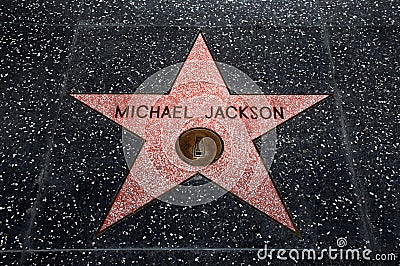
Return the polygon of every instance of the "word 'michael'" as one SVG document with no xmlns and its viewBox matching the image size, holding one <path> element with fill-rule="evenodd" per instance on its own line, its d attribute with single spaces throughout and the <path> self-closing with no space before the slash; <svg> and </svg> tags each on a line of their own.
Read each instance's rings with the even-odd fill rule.
<svg viewBox="0 0 400 266">
<path fill-rule="evenodd" d="M 271 107 L 265 106 L 261 107 L 251 106 L 211 106 L 209 111 L 203 115 L 206 118 L 223 118 L 234 119 L 238 118 L 243 119 L 279 119 L 277 118 L 284 119 L 284 107 Z M 170 118 L 181 119 L 194 118 L 187 106 L 151 106 L 141 105 L 136 107 L 134 106 L 127 106 L 122 108 L 117 104 L 115 111 L 115 118 Z"/>
</svg>

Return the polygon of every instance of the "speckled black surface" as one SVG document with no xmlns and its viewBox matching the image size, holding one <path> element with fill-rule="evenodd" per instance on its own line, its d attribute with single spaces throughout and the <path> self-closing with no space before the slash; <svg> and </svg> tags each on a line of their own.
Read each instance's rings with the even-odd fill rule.
<svg viewBox="0 0 400 266">
<path fill-rule="evenodd" d="M 257 251 L 267 243 L 270 248 L 321 249 L 336 245 L 337 238 L 346 237 L 350 248 L 367 248 L 380 253 L 398 252 L 400 240 L 399 219 L 399 100 L 400 79 L 399 50 L 399 4 L 394 1 L 314 1 L 276 1 L 211 3 L 186 1 L 107 2 L 99 1 L 6 1 L 1 8 L 1 55 L 0 90 L 3 124 L 1 128 L 0 163 L 0 265 L 47 265 L 196 264 L 215 263 L 231 265 L 267 264 L 257 258 Z M 295 117 L 277 129 L 277 152 L 270 170 L 277 187 L 301 234 L 301 239 L 228 193 L 217 200 L 205 205 L 186 207 L 172 205 L 156 200 L 138 212 L 97 237 L 95 233 L 128 170 L 121 141 L 121 128 L 100 115 L 67 96 L 67 92 L 132 93 L 144 80 L 164 67 L 183 62 L 199 30 L 203 33 L 215 60 L 232 65 L 250 76 L 266 94 L 316 94 L 333 93 L 333 97 Z M 358 264 L 354 262 L 324 261 L 328 265 Z M 287 265 L 281 261 L 274 261 L 275 265 Z"/>
</svg>

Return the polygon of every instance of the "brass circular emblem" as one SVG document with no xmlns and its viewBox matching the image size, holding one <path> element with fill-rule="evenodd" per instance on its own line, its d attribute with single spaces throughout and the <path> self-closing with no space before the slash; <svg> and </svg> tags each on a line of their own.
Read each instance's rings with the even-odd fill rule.
<svg viewBox="0 0 400 266">
<path fill-rule="evenodd" d="M 182 160 L 190 165 L 197 166 L 206 166 L 211 164 L 218 160 L 221 156 L 223 151 L 223 142 L 220 136 L 215 132 L 209 129 L 203 128 L 192 128 L 182 133 L 179 137 L 176 143 L 176 150 L 179 156 Z"/>
</svg>

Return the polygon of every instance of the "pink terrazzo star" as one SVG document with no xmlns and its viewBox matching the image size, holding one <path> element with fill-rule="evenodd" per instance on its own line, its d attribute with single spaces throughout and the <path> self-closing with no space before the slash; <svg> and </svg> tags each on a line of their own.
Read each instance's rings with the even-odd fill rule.
<svg viewBox="0 0 400 266">
<path fill-rule="evenodd" d="M 159 196 L 199 173 L 261 211 L 293 232 L 298 232 L 275 187 L 252 141 L 330 95 L 234 95 L 230 94 L 201 34 L 199 34 L 169 93 L 165 95 L 147 94 L 69 94 L 73 97 L 145 140 L 143 145 L 124 183 L 118 192 L 108 213 L 98 231 L 100 233 Z M 176 151 L 176 143 L 182 133 L 194 128 L 206 128 L 217 134 L 223 140 L 223 152 L 215 162 L 205 166 L 191 165 L 181 159 Z"/>
</svg>

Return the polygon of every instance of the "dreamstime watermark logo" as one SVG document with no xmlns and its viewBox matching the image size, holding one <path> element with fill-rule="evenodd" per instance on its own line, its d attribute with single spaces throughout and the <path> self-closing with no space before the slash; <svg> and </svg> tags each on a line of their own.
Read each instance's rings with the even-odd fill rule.
<svg viewBox="0 0 400 266">
<path fill-rule="evenodd" d="M 336 247 L 332 247 L 330 246 L 321 250 L 311 249 L 269 249 L 266 243 L 264 248 L 258 249 L 257 255 L 258 259 L 267 261 L 280 260 L 285 261 L 290 260 L 296 263 L 300 261 L 311 261 L 334 260 L 338 260 L 345 261 L 349 260 L 368 261 L 396 261 L 396 254 L 392 253 L 374 253 L 369 249 L 365 249 L 357 248 L 353 249 L 349 248 L 345 248 L 347 245 L 347 238 L 338 238 L 336 242 Z"/>
</svg>

